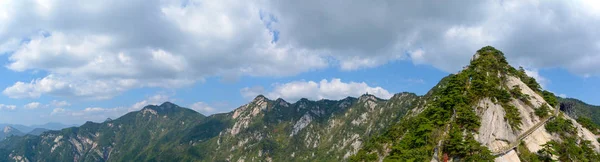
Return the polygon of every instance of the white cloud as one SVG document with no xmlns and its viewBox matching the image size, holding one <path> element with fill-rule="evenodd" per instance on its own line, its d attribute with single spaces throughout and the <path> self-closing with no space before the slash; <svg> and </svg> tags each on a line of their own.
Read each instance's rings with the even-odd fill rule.
<svg viewBox="0 0 600 162">
<path fill-rule="evenodd" d="M 10 111 L 15 110 L 16 110 L 16 105 L 8 105 L 0 104 L 0 110 L 12 110 Z"/>
<path fill-rule="evenodd" d="M 234 78 L 242 75 L 257 76 L 287 76 L 317 68 L 327 67 L 327 60 L 308 49 L 286 45 L 272 44 L 273 34 L 266 26 L 259 13 L 261 8 L 257 2 L 218 1 L 204 2 L 191 1 L 184 6 L 179 3 L 163 1 L 144 1 L 132 2 L 116 1 L 90 4 L 55 1 L 40 3 L 29 1 L 11 1 L 6 4 L 11 10 L 4 11 L 10 16 L 3 25 L 12 32 L 0 33 L 0 51 L 14 51 L 9 57 L 8 68 L 15 71 L 39 70 L 49 72 L 48 76 L 29 82 L 18 82 L 4 90 L 2 93 L 12 98 L 35 98 L 46 95 L 103 99 L 111 98 L 129 89 L 144 87 L 155 87 L 176 88 L 192 84 L 211 76 Z M 132 24 L 129 26 L 143 26 L 143 28 L 124 28 L 121 24 Z M 14 41 L 25 38 L 29 40 L 16 45 Z M 128 15 L 127 18 L 113 15 Z"/>
<path fill-rule="evenodd" d="M 54 115 L 62 113 L 66 111 L 66 109 L 62 108 L 54 108 L 52 112 L 51 111 L 51 115 Z"/>
<path fill-rule="evenodd" d="M 366 93 L 372 94 L 380 98 L 389 99 L 393 95 L 386 90 L 380 87 L 372 87 L 363 82 L 342 82 L 341 79 L 334 78 L 329 81 L 324 79 L 319 82 L 309 81 L 296 81 L 283 84 L 275 84 L 273 90 L 266 93 L 266 96 L 270 98 L 283 98 L 290 101 L 295 101 L 301 98 L 306 98 L 314 100 L 325 99 L 329 99 L 338 100 L 350 96 L 356 97 Z M 251 89 L 246 88 L 241 91 L 244 96 L 248 98 L 251 95 L 245 95 L 243 94 Z"/>
<path fill-rule="evenodd" d="M 25 109 L 35 109 L 39 108 L 41 104 L 38 102 L 33 102 L 29 103 L 23 106 Z"/>
<path fill-rule="evenodd" d="M 550 67 L 560 67 L 584 76 L 600 76 L 600 33 L 596 32 L 600 25 L 600 15 L 597 10 L 599 4 L 586 1 L 519 1 L 515 0 L 497 1 L 421 1 L 367 2 L 347 3 L 343 1 L 300 1 L 277 2 L 271 1 L 203 1 L 191 0 L 186 2 L 153 0 L 143 1 L 125 1 L 113 0 L 93 2 L 6 0 L 0 3 L 0 53 L 7 53 L 9 60 L 5 67 L 18 72 L 41 71 L 49 75 L 29 81 L 20 81 L 3 90 L 3 94 L 13 98 L 35 98 L 45 95 L 99 99 L 108 99 L 131 89 L 146 87 L 178 88 L 200 82 L 209 77 L 236 78 L 242 76 L 291 76 L 308 71 L 335 66 L 343 70 L 352 70 L 379 66 L 395 60 L 410 59 L 416 64 L 428 64 L 448 72 L 455 72 L 465 65 L 476 50 L 486 45 L 492 45 L 503 51 L 512 63 L 538 69 Z"/>
<path fill-rule="evenodd" d="M 53 100 L 48 106 L 59 107 L 64 107 L 72 105 L 69 102 L 65 101 L 64 101 Z"/>
<path fill-rule="evenodd" d="M 38 98 L 43 94 L 50 94 L 55 96 L 70 97 L 75 96 L 96 99 L 105 99 L 110 98 L 117 94 L 134 87 L 136 87 L 138 82 L 134 80 L 73 80 L 73 78 L 58 77 L 54 75 L 50 75 L 43 78 L 34 80 L 28 83 L 22 82 L 18 82 L 11 86 L 4 89 L 3 94 L 13 98 Z"/>
<path fill-rule="evenodd" d="M 190 105 L 190 108 L 196 111 L 206 115 L 207 114 L 211 114 L 215 112 L 215 108 L 212 107 L 205 103 L 201 102 L 197 102 Z"/>
<path fill-rule="evenodd" d="M 349 4 L 342 1 L 324 3 L 308 0 L 310 1 L 270 3 L 272 11 L 280 21 L 275 28 L 281 31 L 280 43 L 288 43 L 312 49 L 321 49 L 341 61 L 340 65 L 348 69 L 382 64 L 391 60 L 407 58 L 402 56 L 406 53 L 415 64 L 429 64 L 448 72 L 455 72 L 468 63 L 469 59 L 477 49 L 487 45 L 492 45 L 503 51 L 511 63 L 518 65 L 523 64 L 533 68 L 561 67 L 579 75 L 600 75 L 600 33 L 595 29 L 600 28 L 600 13 L 595 9 L 600 8 L 599 3 L 589 3 L 592 1 L 543 1 L 533 0 L 527 1 L 511 0 L 499 1 L 495 0 L 485 1 L 428 1 L 362 2 Z"/>
</svg>

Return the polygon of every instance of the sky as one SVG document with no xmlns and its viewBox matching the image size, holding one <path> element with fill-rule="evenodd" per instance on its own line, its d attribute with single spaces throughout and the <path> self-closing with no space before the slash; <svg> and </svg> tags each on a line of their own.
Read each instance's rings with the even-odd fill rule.
<svg viewBox="0 0 600 162">
<path fill-rule="evenodd" d="M 446 1 L 429 0 L 419 1 L 356 1 L 334 0 L 277 1 L 259 0 L 245 1 L 223 0 L 89 0 L 79 1 L 57 0 L 0 0 L 0 123 L 23 124 L 27 125 L 54 122 L 69 124 L 81 124 L 87 121 L 101 122 L 108 118 L 114 119 L 128 112 L 139 110 L 146 105 L 169 101 L 207 115 L 228 112 L 248 102 L 261 93 L 271 99 L 282 98 L 291 103 L 301 98 L 316 99 L 339 99 L 369 93 L 385 99 L 399 92 L 412 92 L 423 95 L 442 78 L 465 67 L 477 49 L 490 45 L 502 50 L 513 67 L 522 66 L 548 90 L 560 96 L 576 98 L 600 106 L 600 2 L 595 0 L 480 0 Z"/>
</svg>

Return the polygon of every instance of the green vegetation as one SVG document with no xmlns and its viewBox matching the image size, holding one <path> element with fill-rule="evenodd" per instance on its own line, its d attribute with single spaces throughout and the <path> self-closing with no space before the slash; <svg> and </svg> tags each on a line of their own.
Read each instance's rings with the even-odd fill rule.
<svg viewBox="0 0 600 162">
<path fill-rule="evenodd" d="M 566 134 L 565 133 L 569 134 L 573 134 L 576 133 L 576 130 L 574 126 L 573 125 L 571 120 L 565 119 L 561 117 L 557 118 L 554 118 L 556 119 L 547 122 L 545 126 L 546 130 L 551 133 L 558 133 L 562 135 Z"/>
<path fill-rule="evenodd" d="M 519 67 L 519 69 L 518 71 L 514 71 L 516 72 L 515 74 L 531 89 L 536 92 L 540 93 L 542 92 L 541 88 L 542 89 L 538 82 L 537 82 L 535 78 L 527 76 L 525 71 L 523 67 Z"/>
<path fill-rule="evenodd" d="M 530 106 L 532 106 L 532 105 L 529 99 L 530 99 L 530 96 L 522 93 L 522 89 L 519 86 L 515 85 L 515 87 L 514 85 L 510 91 L 510 93 L 514 98 L 518 99 L 526 104 Z"/>
<path fill-rule="evenodd" d="M 392 143 L 390 155 L 385 160 L 428 161 L 432 157 L 434 148 L 439 149 L 442 154 L 471 161 L 488 161 L 493 159 L 489 150 L 474 140 L 473 135 L 480 127 L 480 119 L 475 112 L 475 108 L 479 99 L 489 98 L 498 102 L 506 109 L 508 121 L 515 130 L 520 128 L 521 120 L 517 108 L 508 104 L 511 100 L 511 94 L 508 87 L 503 86 L 507 75 L 517 75 L 518 71 L 508 65 L 503 53 L 490 46 L 477 50 L 477 58 L 472 60 L 470 65 L 459 74 L 449 76 L 436 85 L 437 91 L 427 94 L 432 96 L 423 112 L 394 126 L 378 141 L 370 141 L 376 143 Z M 366 153 L 376 154 L 376 150 L 367 147 L 352 159 L 358 161 L 367 161 L 371 156 Z M 441 148 L 437 148 L 437 143 L 441 140 L 445 142 Z M 444 133 L 446 126 L 451 128 L 448 136 Z M 454 120 L 450 119 L 455 116 Z"/>
<path fill-rule="evenodd" d="M 591 119 L 586 117 L 580 117 L 576 119 L 577 123 L 581 124 L 581 125 L 589 130 L 593 133 L 596 134 L 600 134 L 600 126 L 596 125 L 598 124 L 593 123 Z"/>
<path fill-rule="evenodd" d="M 565 119 L 561 117 L 558 117 L 553 120 L 548 122 L 546 125 L 546 131 L 553 133 L 557 133 L 561 137 L 562 141 L 557 141 L 553 140 L 544 145 L 545 147 L 539 151 L 541 155 L 548 157 L 551 155 L 555 155 L 559 157 L 558 161 L 600 161 L 600 155 L 592 149 L 595 147 L 591 145 L 591 142 L 583 139 L 577 135 L 577 129 L 573 124 L 571 120 Z"/>
<path fill-rule="evenodd" d="M 558 101 L 555 95 L 552 93 L 546 90 L 545 89 L 542 93 L 542 95 L 545 101 L 553 107 L 556 107 L 558 105 Z"/>
<path fill-rule="evenodd" d="M 597 125 L 600 125 L 600 106 L 596 106 L 587 104 L 579 100 L 571 98 L 558 98 L 558 100 L 560 104 L 561 110 L 563 111 L 572 118 L 578 118 L 583 117 L 591 119 L 591 121 Z"/>
<path fill-rule="evenodd" d="M 517 147 L 517 152 L 519 153 L 518 155 L 521 161 L 526 162 L 535 162 L 550 161 L 550 159 L 548 159 L 535 153 L 530 152 L 528 148 L 527 149 L 524 142 L 521 142 Z"/>
<path fill-rule="evenodd" d="M 518 110 L 515 106 L 511 105 L 505 105 L 503 106 L 506 113 L 504 117 L 508 122 L 514 130 L 520 130 L 521 120 L 520 114 Z"/>
<path fill-rule="evenodd" d="M 549 108 L 546 104 L 541 105 L 538 109 L 537 107 L 534 111 L 535 115 L 536 115 L 541 118 L 545 118 L 549 116 L 550 109 Z"/>
</svg>

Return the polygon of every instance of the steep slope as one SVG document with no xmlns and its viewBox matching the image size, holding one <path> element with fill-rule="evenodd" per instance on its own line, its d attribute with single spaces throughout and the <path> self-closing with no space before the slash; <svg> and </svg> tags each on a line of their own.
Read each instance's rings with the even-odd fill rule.
<svg viewBox="0 0 600 162">
<path fill-rule="evenodd" d="M 532 159 L 541 160 L 551 158 L 562 158 L 567 154 L 555 152 L 566 151 L 573 155 L 577 161 L 597 160 L 598 143 L 590 131 L 582 127 L 578 123 L 557 111 L 558 103 L 554 95 L 547 91 L 543 91 L 535 79 L 527 76 L 523 69 L 517 70 L 509 65 L 502 52 L 488 46 L 478 50 L 471 61 L 471 64 L 458 73 L 449 77 L 447 82 L 441 84 L 431 98 L 426 100 L 427 106 L 404 119 L 398 124 L 393 126 L 383 136 L 371 141 L 351 160 L 362 161 L 386 160 L 443 161 L 447 160 L 470 161 L 519 161 L 519 159 Z M 557 120 L 570 122 L 560 122 L 559 126 L 567 128 L 556 130 L 553 125 Z M 584 147 L 576 148 L 566 144 L 570 142 Z"/>
</svg>

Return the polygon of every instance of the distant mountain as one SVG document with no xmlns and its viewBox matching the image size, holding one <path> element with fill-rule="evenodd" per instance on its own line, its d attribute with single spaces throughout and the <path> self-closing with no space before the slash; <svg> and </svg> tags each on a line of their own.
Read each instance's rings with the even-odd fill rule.
<svg viewBox="0 0 600 162">
<path fill-rule="evenodd" d="M 49 129 L 41 128 L 35 128 L 35 129 L 27 133 L 29 135 L 35 135 L 37 136 L 43 133 L 43 132 L 50 131 Z"/>
<path fill-rule="evenodd" d="M 3 128 L 7 126 L 14 128 L 20 131 L 21 132 L 28 132 L 34 129 L 27 126 L 19 124 L 6 124 L 0 123 L 0 128 Z"/>
<path fill-rule="evenodd" d="M 59 130 L 70 127 L 75 127 L 80 125 L 74 124 L 65 124 L 53 122 L 50 122 L 45 124 L 39 125 L 32 125 L 28 127 L 33 128 L 42 128 L 50 130 Z M 24 132 L 26 132 L 25 130 Z"/>
<path fill-rule="evenodd" d="M 27 126 L 19 124 L 4 124 L 0 123 L 0 127 L 2 127 L 9 126 L 19 130 L 19 131 L 24 132 L 30 132 L 37 128 L 41 128 L 51 130 L 59 130 L 65 128 L 77 126 L 79 126 L 74 124 L 70 125 L 63 124 L 59 123 L 51 122 L 49 123 L 48 123 L 40 125 L 33 125 Z"/>
<path fill-rule="evenodd" d="M 8 137 L 13 136 L 21 136 L 25 134 L 15 128 L 10 126 L 4 126 L 1 132 L 0 133 L 0 141 L 1 141 Z"/>
<path fill-rule="evenodd" d="M 444 78 L 425 95 L 419 96 L 412 93 L 399 93 L 387 100 L 366 94 L 356 98 L 350 97 L 340 100 L 324 100 L 312 101 L 304 98 L 292 104 L 282 99 L 271 100 L 262 95 L 230 112 L 205 116 L 190 109 L 168 102 L 158 105 L 149 105 L 138 111 L 128 113 L 116 119 L 108 119 L 101 123 L 88 122 L 79 127 L 72 127 L 54 131 L 47 131 L 38 135 L 10 136 L 0 143 L 0 161 L 495 161 L 600 161 L 600 145 L 595 134 L 600 131 L 599 127 L 590 121 L 566 115 L 579 113 L 579 109 L 573 113 L 561 106 L 563 102 L 551 93 L 542 89 L 534 78 L 527 76 L 523 69 L 515 69 L 509 65 L 502 52 L 488 46 L 477 51 L 470 64 L 457 74 L 452 74 Z"/>
<path fill-rule="evenodd" d="M 558 98 L 558 100 L 560 104 L 560 109 L 568 115 L 573 118 L 577 118 L 581 117 L 590 118 L 595 124 L 600 125 L 600 106 L 591 105 L 577 99 L 571 98 Z"/>
</svg>

